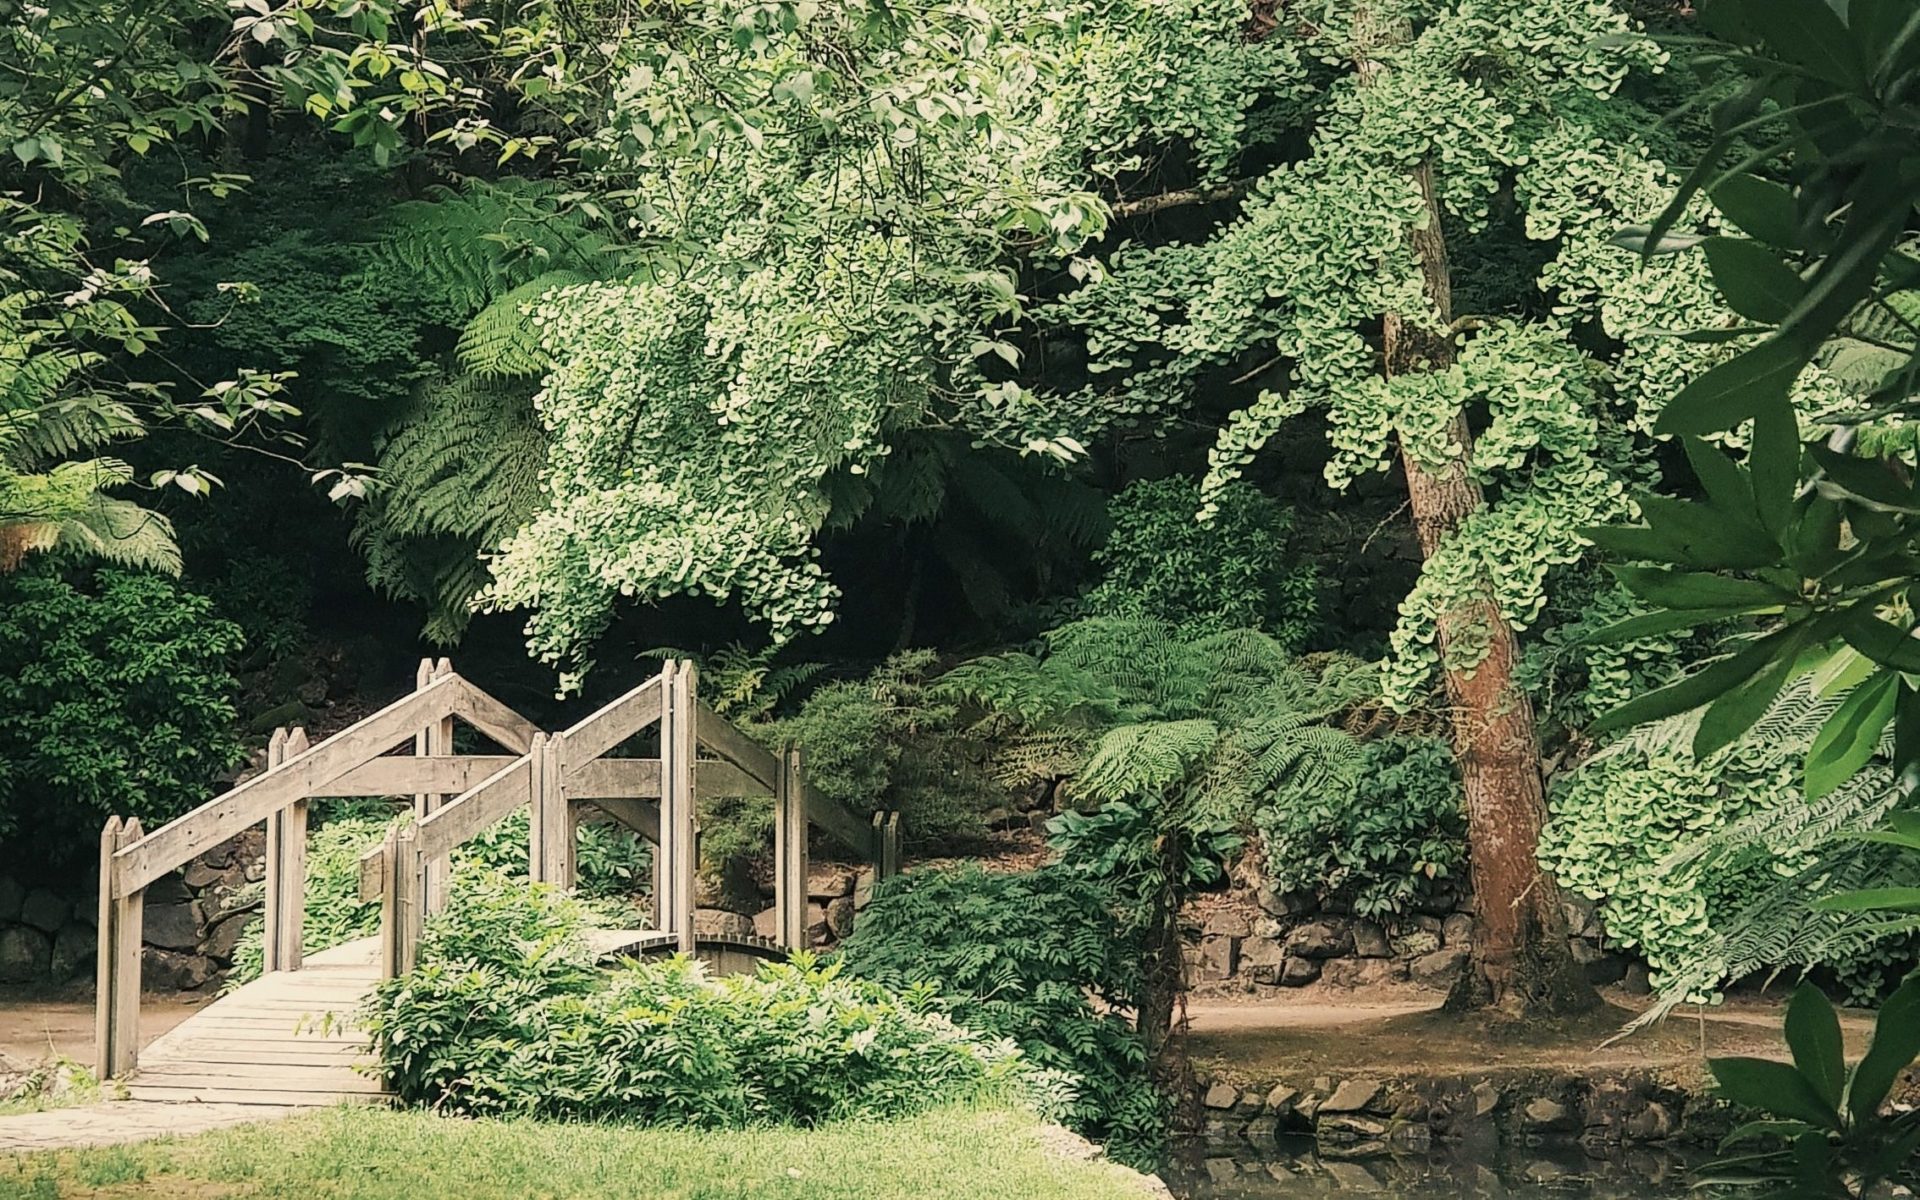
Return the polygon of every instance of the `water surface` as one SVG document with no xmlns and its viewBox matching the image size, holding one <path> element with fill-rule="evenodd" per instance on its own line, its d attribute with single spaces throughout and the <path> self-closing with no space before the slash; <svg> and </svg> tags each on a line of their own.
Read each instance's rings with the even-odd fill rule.
<svg viewBox="0 0 1920 1200">
<path fill-rule="evenodd" d="M 1449 1147 L 1422 1154 L 1345 1159 L 1320 1155 L 1311 1139 L 1283 1139 L 1277 1151 L 1259 1154 L 1247 1147 L 1191 1146 L 1161 1173 L 1177 1196 L 1186 1200 L 1316 1200 L 1323 1197 L 1356 1200 L 1676 1200 L 1689 1195 L 1686 1158 L 1658 1150 L 1628 1150 L 1607 1158 L 1591 1158 L 1577 1146 L 1499 1146 Z"/>
</svg>

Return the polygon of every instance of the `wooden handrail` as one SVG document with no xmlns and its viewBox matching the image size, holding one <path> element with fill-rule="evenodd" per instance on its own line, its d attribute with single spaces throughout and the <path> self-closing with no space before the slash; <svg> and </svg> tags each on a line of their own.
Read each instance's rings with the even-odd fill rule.
<svg viewBox="0 0 1920 1200">
<path fill-rule="evenodd" d="M 656 675 L 570 727 L 563 733 L 575 762 L 582 763 L 596 759 L 642 729 L 659 721 L 662 713 L 662 676 Z"/>
<path fill-rule="evenodd" d="M 442 677 L 295 756 L 154 831 L 113 855 L 113 896 L 122 897 L 142 889 L 191 858 L 223 842 L 297 800 L 313 796 L 327 784 L 395 744 L 413 738 L 420 727 L 451 712 L 463 680 L 451 675 Z"/>
<path fill-rule="evenodd" d="M 696 700 L 697 717 L 696 729 L 699 742 L 742 769 L 759 781 L 767 794 L 773 794 L 780 771 L 779 758 L 715 711 L 703 701 Z"/>
<path fill-rule="evenodd" d="M 531 755 L 525 753 L 472 788 L 449 801 L 418 825 L 416 848 L 429 859 L 444 856 L 531 799 Z"/>
</svg>

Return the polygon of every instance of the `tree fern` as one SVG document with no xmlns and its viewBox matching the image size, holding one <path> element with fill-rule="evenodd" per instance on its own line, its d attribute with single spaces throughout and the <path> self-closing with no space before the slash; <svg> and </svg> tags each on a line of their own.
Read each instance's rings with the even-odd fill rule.
<svg viewBox="0 0 1920 1200">
<path fill-rule="evenodd" d="M 527 309 L 551 289 L 586 282 L 592 277 L 576 270 L 557 270 L 544 273 L 495 297 L 466 324 L 454 353 L 462 368 L 479 377 L 494 379 L 541 376 L 551 365 L 551 357 L 542 345 L 539 330 Z"/>
<path fill-rule="evenodd" d="M 562 189 L 552 182 L 505 179 L 472 183 L 461 189 L 434 187 L 426 198 L 393 206 L 382 247 L 417 277 L 429 302 L 450 316 L 448 323 L 458 325 L 512 291 L 552 271 L 574 271 L 595 279 L 607 275 L 610 243 L 562 201 Z"/>
</svg>

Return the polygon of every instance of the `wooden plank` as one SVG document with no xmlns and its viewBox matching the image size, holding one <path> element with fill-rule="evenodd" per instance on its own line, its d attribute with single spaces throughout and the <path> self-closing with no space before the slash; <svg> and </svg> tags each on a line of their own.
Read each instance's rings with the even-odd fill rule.
<svg viewBox="0 0 1920 1200">
<path fill-rule="evenodd" d="M 541 730 L 534 723 L 464 678 L 454 675 L 460 685 L 453 712 L 513 754 L 524 754 L 531 748 L 533 736 Z"/>
<path fill-rule="evenodd" d="M 776 940 L 789 951 L 806 948 L 806 927 L 809 827 L 800 785 L 801 773 L 799 752 L 789 747 L 782 755 L 775 799 L 775 876 Z"/>
<path fill-rule="evenodd" d="M 573 881 L 573 848 L 570 844 L 572 825 L 563 791 L 564 762 L 563 757 L 564 735 L 537 735 L 529 757 L 532 765 L 529 875 L 533 881 L 551 883 L 562 888 L 571 888 Z"/>
<path fill-rule="evenodd" d="M 326 785 L 325 795 L 332 797 L 382 796 L 407 796 L 431 792 L 455 795 L 468 789 L 517 759 L 503 755 L 470 755 L 431 754 L 422 756 L 382 755 L 350 770 Z"/>
<path fill-rule="evenodd" d="M 301 754 L 208 802 L 118 852 L 117 894 L 141 889 L 189 859 L 261 821 L 290 802 L 324 792 L 326 784 L 413 735 L 416 729 L 450 711 L 459 686 L 458 676 L 447 676 L 398 700 Z"/>
<path fill-rule="evenodd" d="M 872 831 L 868 823 L 840 804 L 821 795 L 803 780 L 801 784 L 809 821 L 831 835 L 847 849 L 870 858 L 875 850 Z"/>
<path fill-rule="evenodd" d="M 262 929 L 262 969 L 266 974 L 280 970 L 283 956 L 280 940 L 284 929 L 279 907 L 285 902 L 283 879 L 285 833 L 284 810 L 269 813 L 266 819 L 264 844 L 265 872 Z M 271 735 L 267 749 L 266 768 L 270 771 L 286 762 L 289 730 L 279 726 Z"/>
<path fill-rule="evenodd" d="M 640 730 L 661 719 L 664 672 L 646 681 L 564 731 L 576 761 L 595 760 Z"/>
<path fill-rule="evenodd" d="M 418 826 L 417 846 L 425 856 L 436 858 L 445 855 L 531 799 L 532 768 L 530 757 L 523 755 L 447 804 Z"/>
<path fill-rule="evenodd" d="M 133 1071 L 138 1062 L 144 890 L 133 890 L 122 894 L 118 886 L 119 852 L 143 837 L 139 819 L 109 818 L 103 829 L 100 847 L 100 889 L 97 932 L 96 997 L 96 1068 L 99 1079 L 119 1078 Z"/>
<path fill-rule="evenodd" d="M 387 868 L 385 856 L 387 847 L 385 841 L 363 853 L 358 861 L 358 873 L 357 896 L 360 901 L 365 902 L 379 899 L 382 893 L 384 879 Z"/>
<path fill-rule="evenodd" d="M 606 798 L 656 799 L 660 791 L 660 760 L 656 758 L 600 758 L 584 762 L 574 761 L 572 746 L 569 742 L 569 761 L 565 775 L 566 796 L 574 800 L 594 800 Z M 733 763 L 717 759 L 702 759 L 695 764 L 696 789 L 702 797 L 766 796 L 771 790 Z"/>
<path fill-rule="evenodd" d="M 744 770 L 761 784 L 761 794 L 771 794 L 779 773 L 779 758 L 722 717 L 704 702 L 692 697 L 692 703 L 697 711 L 696 722 L 698 742 Z"/>
<path fill-rule="evenodd" d="M 663 840 L 659 850 L 666 855 L 670 873 L 667 886 L 671 904 L 664 922 L 656 911 L 656 922 L 677 934 L 681 951 L 690 955 L 697 949 L 694 925 L 695 881 L 698 860 L 694 774 L 698 742 L 699 705 L 695 672 L 691 663 L 682 661 L 673 672 L 663 708 L 662 753 L 663 766 L 662 823 Z"/>
<path fill-rule="evenodd" d="M 660 813 L 658 800 L 620 799 L 602 797 L 591 801 L 576 801 L 572 804 L 598 811 L 605 817 L 626 827 L 657 844 L 660 838 Z"/>
<path fill-rule="evenodd" d="M 367 1105 L 391 1103 L 390 1098 L 382 1094 L 331 1093 L 327 1092 L 294 1093 L 268 1092 L 212 1087 L 204 1088 L 129 1084 L 128 1097 L 134 1100 L 181 1103 L 193 1103 L 315 1108 L 334 1107 L 344 1104 Z"/>
<path fill-rule="evenodd" d="M 338 1070 L 308 1069 L 288 1078 L 278 1079 L 268 1076 L 235 1078 L 228 1072 L 211 1070 L 167 1072 L 150 1077 L 143 1071 L 137 1081 L 141 1085 L 181 1088 L 214 1088 L 270 1093 L 300 1093 L 321 1091 L 338 1094 L 380 1094 L 384 1088 L 376 1081 L 343 1068 Z"/>
</svg>

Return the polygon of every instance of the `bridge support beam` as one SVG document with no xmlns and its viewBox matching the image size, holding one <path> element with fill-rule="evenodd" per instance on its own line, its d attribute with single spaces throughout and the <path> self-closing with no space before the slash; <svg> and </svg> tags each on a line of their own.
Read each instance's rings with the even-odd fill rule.
<svg viewBox="0 0 1920 1200">
<path fill-rule="evenodd" d="M 695 951 L 694 908 L 694 882 L 697 869 L 696 820 L 694 790 L 694 762 L 697 752 L 697 701 L 695 672 L 691 663 L 669 661 L 663 673 L 663 702 L 661 720 L 661 838 L 655 849 L 659 867 L 656 873 L 656 927 L 676 934 L 682 951 L 690 955 Z"/>
<path fill-rule="evenodd" d="M 529 873 L 532 880 L 550 883 L 562 888 L 572 888 L 575 882 L 575 824 L 565 792 L 565 738 L 563 734 L 536 734 L 530 754 L 532 773 L 529 857 Z"/>
<path fill-rule="evenodd" d="M 415 735 L 415 752 L 417 756 L 451 757 L 453 753 L 453 716 L 449 714 L 440 718 Z M 444 857 L 424 865 L 423 900 L 426 913 L 439 912 L 444 905 L 450 864 Z M 436 679 L 453 673 L 450 659 L 443 657 L 436 662 L 422 658 L 417 671 L 417 689 L 423 689 Z M 414 796 L 415 822 L 423 821 L 442 806 L 449 797 L 443 793 L 421 793 Z"/>
<path fill-rule="evenodd" d="M 266 897 L 263 924 L 263 970 L 267 972 L 299 970 L 302 962 L 304 930 L 304 891 L 309 801 L 300 797 L 267 818 L 265 844 L 266 867 L 265 884 Z M 304 728 L 276 730 L 269 744 L 267 763 L 269 770 L 310 749 Z"/>
<path fill-rule="evenodd" d="M 145 836 L 138 818 L 111 818 L 104 824 L 100 847 L 101 882 L 97 925 L 96 1074 L 102 1080 L 125 1077 L 137 1066 L 139 1045 L 139 1013 L 144 897 L 144 888 L 117 897 L 115 854 Z"/>
<path fill-rule="evenodd" d="M 806 948 L 807 942 L 808 827 L 799 750 L 789 747 L 781 755 L 776 783 L 774 840 L 775 874 L 776 939 L 782 948 L 791 951 Z"/>
</svg>

